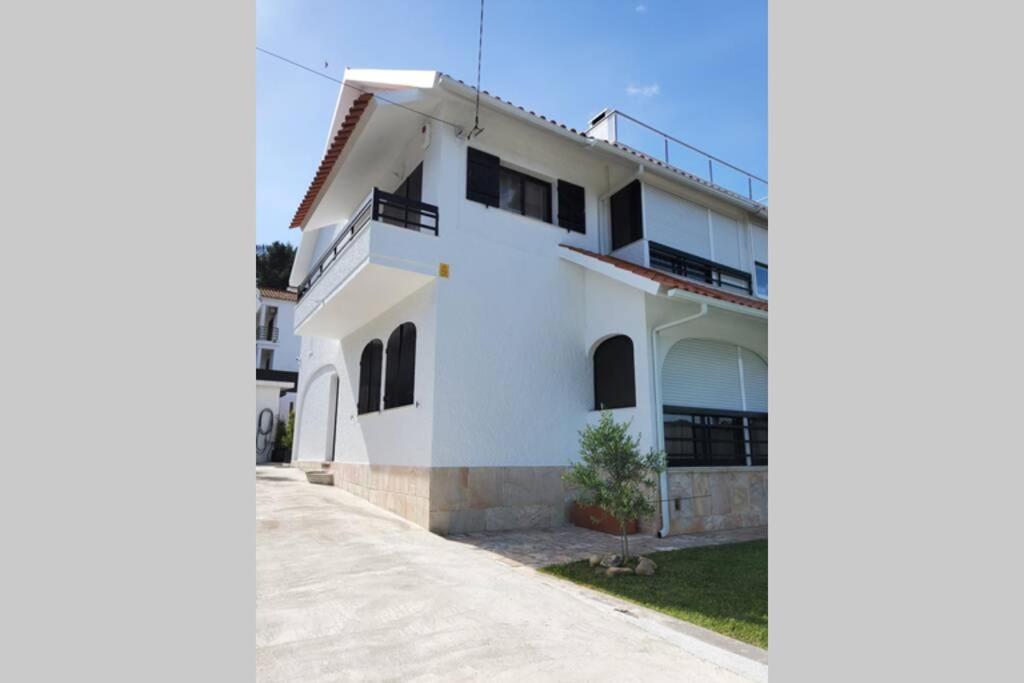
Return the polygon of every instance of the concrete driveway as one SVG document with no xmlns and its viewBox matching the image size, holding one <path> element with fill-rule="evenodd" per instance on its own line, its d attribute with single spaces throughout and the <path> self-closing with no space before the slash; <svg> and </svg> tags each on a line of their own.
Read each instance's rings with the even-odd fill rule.
<svg viewBox="0 0 1024 683">
<path fill-rule="evenodd" d="M 257 678 L 264 681 L 367 680 L 425 681 L 518 680 L 601 681 L 606 680 L 743 681 L 744 666 L 701 647 L 689 647 L 644 610 L 616 611 L 619 603 L 524 567 L 513 567 L 471 547 L 436 536 L 339 489 L 308 484 L 301 472 L 290 468 L 257 466 L 256 627 Z M 765 669 L 754 667 L 754 678 L 762 678 Z"/>
</svg>

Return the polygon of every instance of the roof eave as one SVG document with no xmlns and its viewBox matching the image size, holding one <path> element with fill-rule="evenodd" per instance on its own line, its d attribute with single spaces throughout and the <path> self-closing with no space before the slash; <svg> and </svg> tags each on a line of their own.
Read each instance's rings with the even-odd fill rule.
<svg viewBox="0 0 1024 683">
<path fill-rule="evenodd" d="M 558 122 L 510 103 L 482 90 L 482 101 L 492 108 L 514 117 L 528 124 L 556 134 L 563 138 L 580 144 L 587 148 L 606 153 L 632 164 L 639 162 L 645 169 L 671 181 L 680 182 L 696 190 L 710 194 L 721 200 L 750 212 L 767 218 L 768 214 L 767 206 L 751 201 L 691 178 L 683 172 L 675 170 L 640 153 L 634 153 L 601 139 L 592 137 L 558 123 Z M 437 85 L 440 88 L 465 99 L 475 99 L 476 89 L 441 72 Z"/>
</svg>

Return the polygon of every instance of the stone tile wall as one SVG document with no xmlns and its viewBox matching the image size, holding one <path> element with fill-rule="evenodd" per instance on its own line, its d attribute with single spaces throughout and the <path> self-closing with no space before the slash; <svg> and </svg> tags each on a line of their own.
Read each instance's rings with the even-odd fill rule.
<svg viewBox="0 0 1024 683">
<path fill-rule="evenodd" d="M 440 535 L 553 527 L 569 523 L 569 509 L 574 495 L 561 480 L 562 467 L 460 467 L 434 468 L 338 463 L 330 463 L 327 470 L 333 472 L 335 485 Z M 669 469 L 670 534 L 679 534 L 763 526 L 767 525 L 767 467 L 736 469 Z M 660 527 L 660 510 L 653 518 L 641 521 L 640 533 L 655 534 Z M 321 469 L 321 464 L 302 462 L 295 465 L 303 469 Z"/>
<path fill-rule="evenodd" d="M 768 525 L 767 508 L 767 468 L 763 467 L 745 468 L 703 468 L 694 470 L 682 468 L 668 470 L 669 488 L 670 534 L 685 533 L 763 526 Z M 660 525 L 660 512 L 659 519 L 652 521 Z"/>
<path fill-rule="evenodd" d="M 431 468 L 430 491 L 430 531 L 441 534 L 466 533 L 480 531 L 494 531 L 558 526 L 568 522 L 568 509 L 573 497 L 561 480 L 562 467 L 452 467 L 448 468 Z"/>
</svg>

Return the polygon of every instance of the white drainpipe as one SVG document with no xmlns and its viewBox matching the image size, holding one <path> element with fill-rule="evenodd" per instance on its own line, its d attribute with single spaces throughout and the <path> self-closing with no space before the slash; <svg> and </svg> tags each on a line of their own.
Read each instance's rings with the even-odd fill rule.
<svg viewBox="0 0 1024 683">
<path fill-rule="evenodd" d="M 654 405 L 656 444 L 658 448 L 664 449 L 662 392 L 661 391 L 661 371 L 658 352 L 657 341 L 658 334 L 664 330 L 696 319 L 705 316 L 708 311 L 708 304 L 702 302 L 699 312 L 676 321 L 658 326 L 653 329 L 651 337 L 652 360 L 654 371 Z M 669 501 L 669 483 L 668 483 L 667 469 L 660 474 L 660 490 L 662 521 L 662 526 L 658 533 L 658 537 L 664 537 L 668 535 L 670 510 Z M 671 290 L 669 296 L 673 295 Z"/>
</svg>

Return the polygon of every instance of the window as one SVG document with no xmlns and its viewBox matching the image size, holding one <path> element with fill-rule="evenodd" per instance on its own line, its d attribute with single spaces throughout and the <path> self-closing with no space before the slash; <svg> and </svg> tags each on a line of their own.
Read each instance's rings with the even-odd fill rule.
<svg viewBox="0 0 1024 683">
<path fill-rule="evenodd" d="M 501 167 L 499 171 L 499 190 L 500 208 L 536 218 L 551 223 L 551 185 L 545 182 L 511 169 Z"/>
<path fill-rule="evenodd" d="M 681 408 L 665 406 L 664 425 L 665 448 L 669 467 L 767 465 L 767 414 L 735 411 L 715 411 L 696 408 Z"/>
<path fill-rule="evenodd" d="M 583 187 L 562 180 L 558 180 L 558 225 L 569 230 L 582 233 L 586 233 L 585 212 L 585 192 Z"/>
<path fill-rule="evenodd" d="M 472 148 L 467 148 L 467 199 L 535 218 L 551 223 L 553 211 L 552 184 L 516 170 L 501 166 L 501 158 Z M 560 226 L 579 232 L 585 232 L 584 188 L 561 180 L 558 182 L 559 202 L 558 221 Z"/>
<path fill-rule="evenodd" d="M 406 322 L 396 328 L 391 334 L 387 342 L 386 359 L 384 409 L 412 404 L 414 400 L 416 329 L 412 322 Z"/>
<path fill-rule="evenodd" d="M 633 344 L 630 338 L 624 335 L 617 335 L 602 342 L 594 352 L 594 376 L 595 410 L 599 410 L 629 407 L 635 407 L 635 379 L 633 349 Z"/>
<path fill-rule="evenodd" d="M 273 369 L 273 361 L 274 351 L 271 349 L 262 349 L 260 352 L 260 369 L 267 369 L 265 370 Z"/>
<path fill-rule="evenodd" d="M 755 262 L 756 282 L 756 291 L 757 295 L 764 298 L 768 298 L 768 265 L 760 262 Z"/>
<path fill-rule="evenodd" d="M 629 244 L 643 237 L 641 193 L 641 185 L 639 181 L 636 180 L 612 195 L 610 202 L 612 233 L 612 247 L 613 251 Z"/>
<path fill-rule="evenodd" d="M 383 344 L 379 339 L 374 339 L 365 346 L 361 356 L 357 409 L 358 414 L 364 414 L 380 410 L 381 371 L 383 356 Z"/>
</svg>

